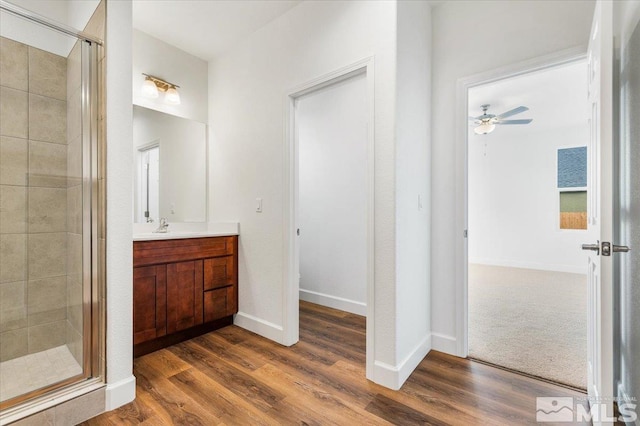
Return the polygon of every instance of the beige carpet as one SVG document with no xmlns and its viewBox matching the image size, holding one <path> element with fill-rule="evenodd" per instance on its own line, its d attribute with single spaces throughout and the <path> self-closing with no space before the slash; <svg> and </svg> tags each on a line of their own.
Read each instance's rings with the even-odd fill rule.
<svg viewBox="0 0 640 426">
<path fill-rule="evenodd" d="M 471 264 L 469 268 L 469 353 L 470 357 L 580 388 L 586 388 L 587 372 L 586 362 L 587 354 L 587 275 Z"/>
</svg>

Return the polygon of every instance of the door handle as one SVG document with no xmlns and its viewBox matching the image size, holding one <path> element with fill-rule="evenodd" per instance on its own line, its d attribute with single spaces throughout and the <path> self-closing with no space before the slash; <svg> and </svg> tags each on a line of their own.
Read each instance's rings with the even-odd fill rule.
<svg viewBox="0 0 640 426">
<path fill-rule="evenodd" d="M 599 242 L 595 244 L 582 244 L 582 250 L 588 250 L 595 251 L 598 255 L 600 251 L 600 246 Z"/>
<path fill-rule="evenodd" d="M 632 250 L 627 246 L 621 245 L 614 245 L 616 244 L 612 245 L 612 251 L 615 252 L 626 253 Z"/>
</svg>

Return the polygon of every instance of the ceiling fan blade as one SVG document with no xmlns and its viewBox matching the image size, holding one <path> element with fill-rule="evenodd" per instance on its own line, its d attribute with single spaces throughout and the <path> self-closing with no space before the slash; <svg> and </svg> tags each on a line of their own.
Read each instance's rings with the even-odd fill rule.
<svg viewBox="0 0 640 426">
<path fill-rule="evenodd" d="M 518 125 L 531 123 L 534 119 L 516 119 L 514 120 L 500 120 L 496 122 L 495 123 L 495 124 L 502 125 L 513 125 L 518 124 Z"/>
<path fill-rule="evenodd" d="M 470 116 L 467 118 L 471 121 L 479 120 L 482 116 L 474 117 Z"/>
<path fill-rule="evenodd" d="M 518 107 L 513 109 L 505 112 L 497 116 L 498 119 L 501 119 L 509 117 L 529 110 L 529 108 L 524 106 L 520 106 Z"/>
</svg>

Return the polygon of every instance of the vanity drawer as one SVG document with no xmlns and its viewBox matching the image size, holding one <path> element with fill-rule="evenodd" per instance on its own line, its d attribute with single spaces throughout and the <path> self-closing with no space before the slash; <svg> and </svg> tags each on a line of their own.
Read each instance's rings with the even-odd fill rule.
<svg viewBox="0 0 640 426">
<path fill-rule="evenodd" d="M 235 242 L 237 237 L 233 236 L 223 237 L 197 238 L 166 240 L 144 241 L 134 241 L 134 267 L 199 259 L 230 255 L 234 255 L 236 246 Z"/>
<path fill-rule="evenodd" d="M 224 256 L 226 257 L 221 257 L 206 259 L 204 261 L 204 290 L 210 290 L 222 287 L 233 285 L 237 282 L 236 273 L 236 269 L 234 265 L 234 256 Z"/>
<path fill-rule="evenodd" d="M 204 322 L 207 322 L 226 317 L 237 312 L 237 307 L 236 286 L 230 286 L 204 292 Z"/>
</svg>

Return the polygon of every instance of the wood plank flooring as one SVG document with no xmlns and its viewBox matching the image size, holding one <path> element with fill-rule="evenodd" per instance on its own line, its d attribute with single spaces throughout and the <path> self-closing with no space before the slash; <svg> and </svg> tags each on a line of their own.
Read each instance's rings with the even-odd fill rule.
<svg viewBox="0 0 640 426">
<path fill-rule="evenodd" d="M 87 421 L 83 425 L 248 425 L 253 424 L 276 425 L 404 425 L 443 424 L 460 425 L 483 424 L 501 425 L 532 424 L 536 423 L 536 396 L 569 396 L 584 398 L 584 394 L 482 364 L 433 351 L 425 358 L 400 391 L 393 391 L 367 381 L 365 377 L 365 318 L 308 303 L 300 302 L 300 342 L 292 347 L 284 347 L 235 326 L 230 326 L 141 357 L 134 360 L 134 373 L 137 379 L 137 397 L 135 401 L 121 408 Z"/>
</svg>

